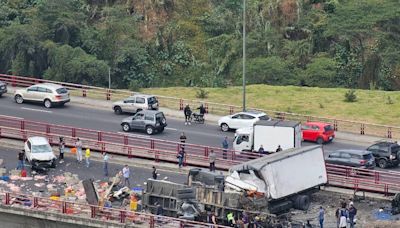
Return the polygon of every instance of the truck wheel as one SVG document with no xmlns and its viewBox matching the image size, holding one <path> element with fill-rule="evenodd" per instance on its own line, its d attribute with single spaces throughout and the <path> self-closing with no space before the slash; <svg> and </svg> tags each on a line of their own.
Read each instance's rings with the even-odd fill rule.
<svg viewBox="0 0 400 228">
<path fill-rule="evenodd" d="M 24 100 L 21 95 L 15 95 L 15 97 L 14 98 L 17 104 L 21 104 L 25 101 Z"/>
<path fill-rule="evenodd" d="M 129 132 L 130 131 L 130 127 L 128 123 L 124 123 L 122 126 L 123 131 L 125 132 Z"/>
<path fill-rule="evenodd" d="M 122 111 L 121 107 L 117 106 L 115 107 L 114 108 L 114 112 L 115 114 L 119 115 L 123 112 Z"/>
<path fill-rule="evenodd" d="M 293 205 L 293 206 L 295 209 L 304 210 L 308 210 L 308 209 L 310 205 L 310 199 L 308 195 L 298 195 L 292 199 Z"/>
<path fill-rule="evenodd" d="M 226 123 L 222 123 L 221 125 L 221 129 L 224 133 L 225 132 L 229 131 L 229 127 Z"/>
<path fill-rule="evenodd" d="M 319 137 L 319 139 L 318 137 L 316 141 L 317 143 L 318 144 L 323 144 L 324 142 L 323 138 Z"/>
<path fill-rule="evenodd" d="M 385 169 L 383 168 L 387 168 L 387 164 L 388 165 L 386 160 L 385 159 L 381 159 L 378 161 L 378 165 L 379 167 Z"/>
<path fill-rule="evenodd" d="M 154 132 L 154 128 L 151 126 L 146 126 L 146 132 L 148 135 L 152 135 Z"/>
</svg>

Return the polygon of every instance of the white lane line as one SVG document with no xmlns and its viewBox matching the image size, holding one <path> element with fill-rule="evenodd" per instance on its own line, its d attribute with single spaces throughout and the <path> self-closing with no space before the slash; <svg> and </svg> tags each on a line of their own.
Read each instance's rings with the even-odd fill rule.
<svg viewBox="0 0 400 228">
<path fill-rule="evenodd" d="M 37 109 L 22 107 L 21 107 L 21 109 L 26 110 L 40 112 L 48 113 L 52 113 L 52 111 Z"/>
<path fill-rule="evenodd" d="M 175 128 L 171 128 L 167 127 L 164 129 L 170 130 L 177 131 L 179 130 Z"/>
<path fill-rule="evenodd" d="M 117 132 L 117 133 L 122 135 L 131 136 L 143 138 L 150 138 L 150 136 L 148 135 L 144 135 L 132 133 L 122 132 Z"/>
</svg>

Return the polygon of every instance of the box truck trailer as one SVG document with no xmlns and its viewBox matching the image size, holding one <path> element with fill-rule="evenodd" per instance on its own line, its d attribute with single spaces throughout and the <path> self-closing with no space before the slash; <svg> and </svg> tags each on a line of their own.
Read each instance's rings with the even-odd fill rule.
<svg viewBox="0 0 400 228">
<path fill-rule="evenodd" d="M 233 142 L 233 149 L 236 151 L 258 151 L 262 144 L 264 151 L 275 152 L 279 145 L 283 150 L 293 148 L 297 148 L 301 147 L 302 137 L 301 126 L 300 122 L 279 120 L 267 121 L 262 120 L 255 123 L 253 127 L 247 128 L 241 128 L 236 131 L 235 138 Z"/>
</svg>

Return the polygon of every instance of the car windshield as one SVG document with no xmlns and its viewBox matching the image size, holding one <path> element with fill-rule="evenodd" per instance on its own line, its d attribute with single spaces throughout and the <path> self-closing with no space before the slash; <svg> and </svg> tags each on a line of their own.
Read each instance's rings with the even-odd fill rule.
<svg viewBox="0 0 400 228">
<path fill-rule="evenodd" d="M 261 120 L 269 120 L 270 119 L 267 115 L 263 115 L 258 118 Z"/>
<path fill-rule="evenodd" d="M 32 153 L 47 153 L 52 151 L 52 147 L 51 149 L 50 145 L 46 144 L 42 145 L 32 145 Z"/>
<path fill-rule="evenodd" d="M 63 87 L 58 89 L 55 91 L 59 94 L 64 94 L 68 93 L 68 90 L 65 88 Z"/>
<path fill-rule="evenodd" d="M 331 125 L 326 125 L 324 128 L 324 129 L 326 132 L 329 131 L 333 131 L 333 129 Z"/>
<path fill-rule="evenodd" d="M 149 97 L 148 100 L 148 104 L 151 104 L 149 105 L 157 103 L 157 101 L 156 97 Z"/>
<path fill-rule="evenodd" d="M 363 159 L 368 160 L 372 159 L 372 154 L 364 154 L 363 157 Z"/>
</svg>

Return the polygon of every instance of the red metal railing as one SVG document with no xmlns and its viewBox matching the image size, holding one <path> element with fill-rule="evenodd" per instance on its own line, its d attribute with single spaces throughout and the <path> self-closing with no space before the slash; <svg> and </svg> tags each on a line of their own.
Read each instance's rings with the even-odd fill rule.
<svg viewBox="0 0 400 228">
<path fill-rule="evenodd" d="M 85 148 L 89 148 L 95 151 L 105 151 L 116 154 L 128 156 L 176 163 L 177 148 L 180 146 L 180 143 L 162 140 L 158 140 L 107 132 L 103 132 L 65 126 L 42 123 L 16 118 L 4 116 L 0 116 L 0 137 L 4 137 L 22 140 L 32 136 L 42 136 L 47 138 L 51 144 L 57 145 L 59 136 L 64 137 L 67 145 L 73 146 L 77 137 L 81 138 Z M 368 170 L 330 164 L 326 164 L 329 185 L 359 190 L 384 193 L 385 195 L 400 192 L 400 172 Z M 190 144 L 185 144 L 186 158 L 185 162 L 190 165 L 206 167 L 209 165 L 208 160 L 208 152 L 212 147 Z M 231 166 L 260 156 L 251 153 L 236 155 L 234 151 L 228 151 L 228 159 L 223 159 L 223 151 L 219 148 L 214 148 L 218 155 L 216 163 L 217 168 L 225 170 L 229 169 Z"/>
<path fill-rule="evenodd" d="M 268 110 L 253 108 L 249 108 L 251 109 L 263 111 L 267 113 L 272 117 L 282 119 L 294 120 L 303 122 L 316 121 L 333 123 L 335 131 L 339 131 L 355 133 L 363 135 L 371 135 L 388 138 L 400 138 L 400 127 L 396 126 L 384 125 L 360 122 L 356 121 L 346 120 L 328 117 L 321 117 L 273 110 Z M 51 83 L 60 84 L 72 90 L 72 95 L 86 97 L 90 97 L 98 99 L 107 99 L 105 100 L 122 99 L 132 94 L 132 92 L 127 90 L 110 90 L 105 88 L 53 81 L 34 78 L 0 74 L 0 80 L 7 82 L 10 86 L 29 86 L 38 83 L 50 82 Z M 239 106 L 204 101 L 162 96 L 157 96 L 160 102 L 161 106 L 177 110 L 183 110 L 184 104 L 190 104 L 192 107 L 204 104 L 207 109 L 207 113 L 209 113 L 221 115 L 232 114 L 243 109 Z"/>
<path fill-rule="evenodd" d="M 210 224 L 162 216 L 125 210 L 121 209 L 116 209 L 90 205 L 68 201 L 58 200 L 17 193 L 7 192 L 0 192 L 1 202 L 2 205 L 9 206 L 13 208 L 19 208 L 33 211 L 31 212 L 42 211 L 46 211 L 46 213 L 61 214 L 72 217 L 77 217 L 111 222 L 125 224 L 135 224 L 146 225 L 151 228 L 162 227 L 172 228 L 187 227 L 196 227 L 203 228 L 210 227 Z M 218 227 L 224 227 L 226 226 L 218 225 Z"/>
</svg>

